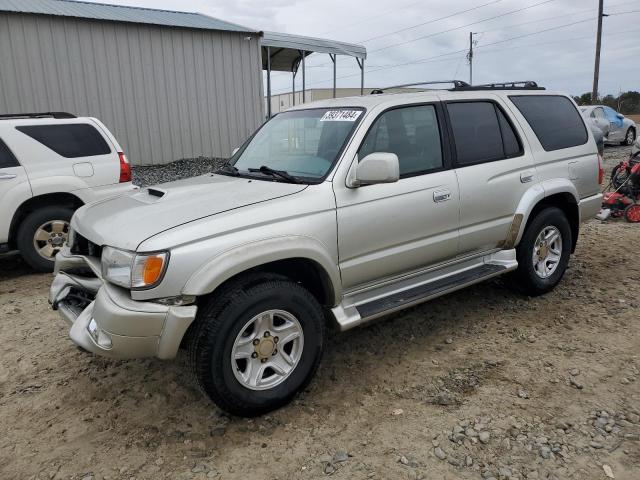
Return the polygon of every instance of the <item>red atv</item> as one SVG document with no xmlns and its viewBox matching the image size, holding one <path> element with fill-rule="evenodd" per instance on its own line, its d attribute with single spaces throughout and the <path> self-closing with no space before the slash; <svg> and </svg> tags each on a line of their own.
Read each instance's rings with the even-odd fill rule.
<svg viewBox="0 0 640 480">
<path fill-rule="evenodd" d="M 602 209 L 599 218 L 606 218 L 610 215 L 614 217 L 619 217 L 624 216 L 628 222 L 635 223 L 640 223 L 640 151 L 633 150 L 629 159 L 622 162 L 613 169 L 610 184 L 614 190 L 610 191 L 604 193 Z"/>
</svg>

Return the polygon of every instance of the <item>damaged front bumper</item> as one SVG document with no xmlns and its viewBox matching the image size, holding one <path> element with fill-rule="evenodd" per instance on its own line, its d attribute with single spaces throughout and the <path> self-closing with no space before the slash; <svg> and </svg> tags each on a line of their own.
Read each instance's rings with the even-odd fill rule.
<svg viewBox="0 0 640 480">
<path fill-rule="evenodd" d="M 71 327 L 69 334 L 74 343 L 89 351 L 106 357 L 122 359 L 148 357 L 157 357 L 163 359 L 174 358 L 186 331 L 195 318 L 197 310 L 196 305 L 180 306 L 170 306 L 150 301 L 136 301 L 131 299 L 129 291 L 106 282 L 101 277 L 100 266 L 96 259 L 71 254 L 68 248 L 64 248 L 56 257 L 55 276 L 49 292 L 49 303 Z"/>
</svg>

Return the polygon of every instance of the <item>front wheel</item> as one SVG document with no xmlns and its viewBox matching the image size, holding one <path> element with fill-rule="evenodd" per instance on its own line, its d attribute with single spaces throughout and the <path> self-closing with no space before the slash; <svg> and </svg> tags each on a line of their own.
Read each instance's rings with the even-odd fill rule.
<svg viewBox="0 0 640 480">
<path fill-rule="evenodd" d="M 56 206 L 50 206 L 37 209 L 26 216 L 20 225 L 17 234 L 17 246 L 24 260 L 34 269 L 41 272 L 49 272 L 53 271 L 56 255 L 66 243 L 68 238 L 70 220 L 74 212 L 71 208 Z"/>
<path fill-rule="evenodd" d="M 538 213 L 527 226 L 519 245 L 516 250 L 518 264 L 518 268 L 514 273 L 515 286 L 521 292 L 527 295 L 536 296 L 549 292 L 559 283 L 568 265 L 571 250 L 572 236 L 570 225 L 563 211 L 555 207 L 548 207 Z"/>
<path fill-rule="evenodd" d="M 232 282 L 201 307 L 188 343 L 192 370 L 200 387 L 220 408 L 234 415 L 249 417 L 265 413 L 285 405 L 310 381 L 318 366 L 322 355 L 325 327 L 323 312 L 317 300 L 303 287 L 287 278 L 273 275 L 251 275 Z"/>
</svg>

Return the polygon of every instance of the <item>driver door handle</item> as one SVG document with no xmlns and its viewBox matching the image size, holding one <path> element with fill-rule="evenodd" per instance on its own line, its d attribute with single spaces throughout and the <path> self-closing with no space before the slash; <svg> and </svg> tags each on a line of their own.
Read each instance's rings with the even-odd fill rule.
<svg viewBox="0 0 640 480">
<path fill-rule="evenodd" d="M 448 190 L 442 190 L 434 191 L 433 194 L 433 201 L 436 203 L 447 201 L 451 198 L 451 194 L 450 190 L 446 189 Z"/>
<path fill-rule="evenodd" d="M 5 179 L 11 179 L 16 178 L 17 175 L 16 174 L 0 173 L 0 180 Z"/>
</svg>

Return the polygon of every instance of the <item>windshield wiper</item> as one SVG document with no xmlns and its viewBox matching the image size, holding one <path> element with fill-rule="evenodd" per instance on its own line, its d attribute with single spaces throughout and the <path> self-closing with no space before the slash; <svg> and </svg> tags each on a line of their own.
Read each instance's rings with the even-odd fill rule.
<svg viewBox="0 0 640 480">
<path fill-rule="evenodd" d="M 291 175 L 287 172 L 282 170 L 276 170 L 264 165 L 263 165 L 258 168 L 248 168 L 248 172 L 258 172 L 276 177 L 276 176 L 288 181 L 292 183 L 300 183 L 300 181 L 295 177 Z"/>
<path fill-rule="evenodd" d="M 215 173 L 219 173 L 223 172 L 229 174 L 233 176 L 238 176 L 239 172 L 237 168 L 226 161 L 225 163 L 219 166 L 215 171 Z"/>
</svg>

